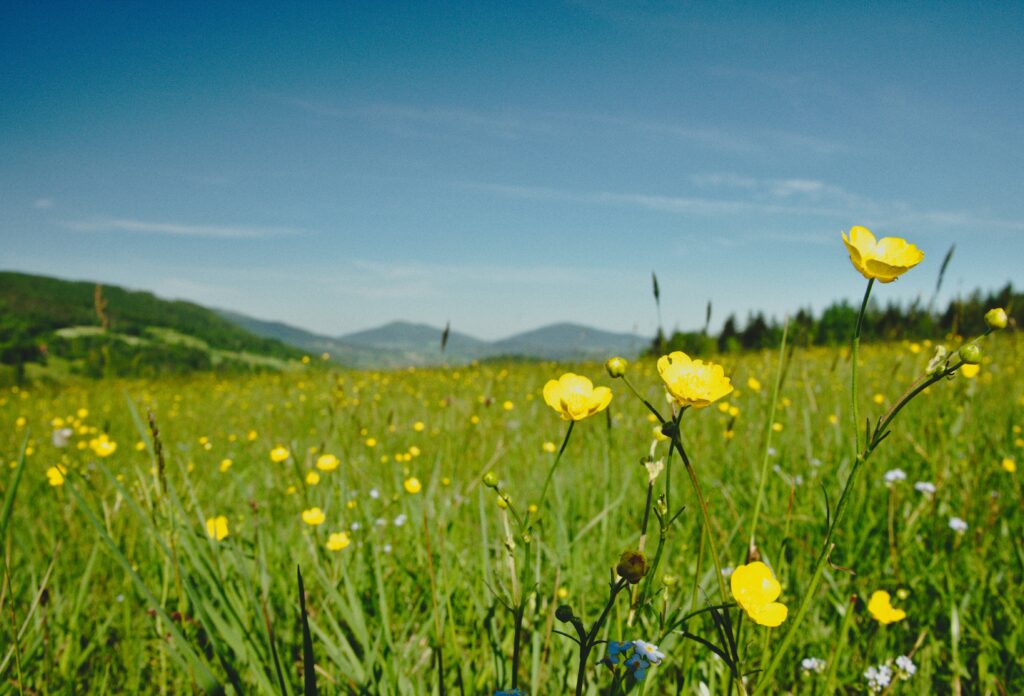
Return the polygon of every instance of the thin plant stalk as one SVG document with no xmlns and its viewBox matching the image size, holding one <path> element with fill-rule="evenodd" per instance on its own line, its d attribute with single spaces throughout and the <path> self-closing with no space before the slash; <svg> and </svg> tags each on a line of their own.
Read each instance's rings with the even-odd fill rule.
<svg viewBox="0 0 1024 696">
<path fill-rule="evenodd" d="M 779 392 L 783 376 L 788 329 L 788 317 L 783 326 L 783 332 L 779 352 L 779 358 L 777 372 L 772 394 L 771 405 L 765 428 L 765 441 L 758 489 L 752 518 L 749 541 L 749 554 L 753 554 L 756 550 L 756 531 L 768 472 L 769 454 L 771 448 L 772 428 L 774 422 Z"/>
<path fill-rule="evenodd" d="M 561 459 L 566 448 L 573 430 L 576 421 L 570 420 L 565 436 L 556 456 L 547 474 L 537 506 L 539 512 L 542 508 L 543 503 L 554 473 Z"/>
</svg>

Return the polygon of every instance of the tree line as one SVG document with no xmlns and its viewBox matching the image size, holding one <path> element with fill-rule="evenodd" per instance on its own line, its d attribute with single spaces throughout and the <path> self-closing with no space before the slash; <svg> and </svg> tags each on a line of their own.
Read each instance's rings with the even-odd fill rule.
<svg viewBox="0 0 1024 696">
<path fill-rule="evenodd" d="M 969 295 L 951 300 L 945 309 L 937 310 L 919 299 L 907 304 L 889 302 L 883 306 L 873 300 L 869 304 L 864 320 L 864 340 L 885 341 L 934 339 L 946 335 L 974 336 L 985 331 L 984 313 L 992 307 L 1004 307 L 1010 318 L 1010 328 L 1016 328 L 1024 318 L 1024 293 L 1016 292 L 1010 283 L 997 291 L 985 292 L 977 290 Z M 783 322 L 775 317 L 767 318 L 763 312 L 749 313 L 742 326 L 734 314 L 727 317 L 717 335 L 706 328 L 698 331 L 675 331 L 666 336 L 660 329 L 648 352 L 651 356 L 677 350 L 697 355 L 728 353 L 777 347 L 782 338 Z M 831 303 L 817 316 L 808 308 L 802 308 L 789 318 L 788 343 L 798 346 L 828 346 L 848 343 L 859 309 L 845 300 Z"/>
</svg>

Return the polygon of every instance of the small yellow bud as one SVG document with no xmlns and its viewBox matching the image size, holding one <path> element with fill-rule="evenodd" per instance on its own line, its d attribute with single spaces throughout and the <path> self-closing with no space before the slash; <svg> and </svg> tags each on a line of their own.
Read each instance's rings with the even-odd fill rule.
<svg viewBox="0 0 1024 696">
<path fill-rule="evenodd" d="M 506 497 L 498 495 L 496 502 L 497 506 L 501 509 L 508 509 L 508 502 Z"/>
<path fill-rule="evenodd" d="M 1003 329 L 1007 326 L 1008 318 L 1006 311 L 1002 308 L 992 308 L 984 316 L 986 324 L 993 329 Z"/>
<path fill-rule="evenodd" d="M 624 358 L 616 356 L 609 359 L 606 363 L 606 370 L 611 378 L 621 378 L 625 373 L 628 366 L 628 362 Z"/>
<path fill-rule="evenodd" d="M 499 481 L 498 477 L 492 472 L 487 472 L 483 478 L 483 482 L 486 487 L 493 488 L 497 488 Z"/>
</svg>

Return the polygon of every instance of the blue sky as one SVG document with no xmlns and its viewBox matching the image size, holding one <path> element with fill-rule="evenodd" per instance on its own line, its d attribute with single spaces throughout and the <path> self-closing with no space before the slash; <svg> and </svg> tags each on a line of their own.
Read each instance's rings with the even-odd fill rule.
<svg viewBox="0 0 1024 696">
<path fill-rule="evenodd" d="M 698 328 L 710 299 L 718 326 L 727 314 L 761 310 L 773 315 L 861 295 L 864 281 L 850 268 L 839 234 L 856 224 L 913 241 L 927 253 L 921 266 L 876 294 L 881 299 L 929 298 L 945 250 L 957 244 L 942 296 L 1024 282 L 1024 6 L 1020 3 L 791 3 L 581 2 L 558 3 L 75 3 L 3 3 L 0 16 L 0 268 L 127 285 L 338 335 L 398 319 L 428 322 L 492 339 L 565 319 L 612 330 L 654 333 L 656 322 L 649 274 L 660 277 L 665 328 Z"/>
</svg>

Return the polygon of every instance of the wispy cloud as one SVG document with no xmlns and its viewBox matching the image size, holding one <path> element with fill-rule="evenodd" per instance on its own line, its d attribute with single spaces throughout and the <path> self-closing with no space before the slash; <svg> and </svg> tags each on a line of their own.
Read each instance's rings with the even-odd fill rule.
<svg viewBox="0 0 1024 696">
<path fill-rule="evenodd" d="M 210 225 L 144 221 L 135 219 L 110 217 L 65 222 L 65 228 L 81 232 L 121 232 L 203 238 L 230 239 L 246 239 L 288 236 L 302 234 L 302 230 L 285 227 L 269 227 L 234 225 Z"/>
<path fill-rule="evenodd" d="M 35 199 L 32 203 L 32 207 L 36 209 L 49 209 L 53 207 L 56 202 L 51 198 L 42 197 Z"/>
<path fill-rule="evenodd" d="M 596 205 L 629 207 L 672 214 L 709 216 L 722 215 L 771 215 L 781 218 L 803 216 L 839 219 L 841 225 L 858 224 L 878 224 L 884 227 L 929 227 L 969 228 L 972 232 L 983 231 L 1002 233 L 1024 231 L 1024 220 L 1001 218 L 980 212 L 965 210 L 951 211 L 922 209 L 902 200 L 878 200 L 852 192 L 840 186 L 814 179 L 765 179 L 732 174 L 711 174 L 692 177 L 692 182 L 700 189 L 727 190 L 733 197 L 721 197 L 601 191 L 580 192 L 546 187 L 468 182 L 455 184 L 506 197 Z M 812 237 L 804 234 L 779 234 L 777 241 L 808 242 Z"/>
<path fill-rule="evenodd" d="M 617 140 L 628 136 L 694 145 L 732 154 L 747 154 L 781 148 L 828 155 L 847 149 L 842 144 L 804 133 L 774 129 L 732 129 L 682 120 L 660 119 L 634 114 L 616 114 L 545 110 L 512 110 L 492 111 L 453 106 L 424 106 L 390 103 L 374 103 L 337 106 L 309 99 L 283 98 L 285 103 L 313 114 L 344 119 L 355 119 L 404 137 L 436 137 L 479 136 L 507 140 L 516 140 L 568 134 L 605 138 L 611 130 Z"/>
<path fill-rule="evenodd" d="M 478 183 L 464 185 L 508 197 L 541 200 L 561 201 L 586 204 L 622 206 L 678 214 L 715 215 L 746 214 L 752 213 L 769 214 L 832 215 L 843 212 L 837 208 L 782 202 L 714 198 L 694 196 L 677 196 L 629 192 L 575 192 L 543 187 Z"/>
<path fill-rule="evenodd" d="M 323 116 L 362 120 L 387 129 L 396 134 L 410 137 L 436 135 L 442 132 L 461 134 L 476 134 L 508 140 L 518 139 L 529 132 L 547 131 L 551 127 L 540 119 L 528 115 L 505 112 L 491 112 L 455 107 L 430 107 L 388 103 L 359 104 L 339 107 L 303 99 L 287 99 L 288 103 L 305 111 Z"/>
</svg>

